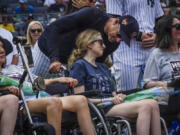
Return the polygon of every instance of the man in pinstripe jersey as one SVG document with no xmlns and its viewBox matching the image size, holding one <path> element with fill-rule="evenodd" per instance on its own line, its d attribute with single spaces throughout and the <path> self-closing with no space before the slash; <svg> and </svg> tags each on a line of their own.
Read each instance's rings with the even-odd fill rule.
<svg viewBox="0 0 180 135">
<path fill-rule="evenodd" d="M 138 79 L 140 72 L 141 66 L 144 65 L 149 55 L 153 48 L 155 39 L 154 28 L 156 19 L 157 19 L 163 16 L 163 11 L 160 5 L 160 4 L 159 0 L 106 0 L 106 9 L 109 14 L 117 16 L 130 15 L 134 17 L 135 17 L 139 24 L 139 30 L 142 32 L 139 32 L 136 38 L 137 39 L 132 39 L 130 42 L 130 47 L 127 46 L 125 42 L 121 42 L 119 47 L 118 48 L 113 54 L 113 58 L 115 75 L 114 75 L 116 80 L 117 86 L 118 91 L 124 90 L 128 90 L 132 89 L 137 88 Z"/>
</svg>

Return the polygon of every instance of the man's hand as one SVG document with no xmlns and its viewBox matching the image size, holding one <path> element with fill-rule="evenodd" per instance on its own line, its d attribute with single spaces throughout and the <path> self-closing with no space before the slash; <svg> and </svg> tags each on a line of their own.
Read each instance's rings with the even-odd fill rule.
<svg viewBox="0 0 180 135">
<path fill-rule="evenodd" d="M 17 96 L 19 96 L 20 95 L 19 88 L 18 88 L 14 86 L 8 86 L 7 89 L 13 94 Z"/>
<path fill-rule="evenodd" d="M 54 73 L 54 74 L 58 73 L 62 71 L 61 65 L 63 65 L 58 61 L 54 61 L 56 62 L 51 63 L 49 67 L 49 69 L 50 73 Z"/>
<path fill-rule="evenodd" d="M 142 33 L 141 40 L 142 38 L 142 44 L 143 48 L 150 48 L 154 46 L 155 42 L 156 34 L 152 33 Z"/>
<path fill-rule="evenodd" d="M 86 6 L 90 6 L 90 4 L 89 0 L 72 0 L 72 5 L 77 8 L 79 9 Z"/>
<path fill-rule="evenodd" d="M 59 80 L 60 83 L 69 83 L 71 88 L 73 88 L 77 85 L 78 81 L 77 80 L 70 77 L 60 77 Z"/>
</svg>

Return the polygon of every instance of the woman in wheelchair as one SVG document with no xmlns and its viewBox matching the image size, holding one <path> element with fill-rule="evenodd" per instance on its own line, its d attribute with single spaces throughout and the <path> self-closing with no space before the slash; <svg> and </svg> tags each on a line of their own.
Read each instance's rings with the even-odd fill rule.
<svg viewBox="0 0 180 135">
<path fill-rule="evenodd" d="M 13 135 L 13 133 L 16 122 L 18 107 L 18 98 L 14 95 L 5 95 L 1 94 L 0 99 L 0 135 Z M 5 57 L 12 51 L 12 47 L 8 41 L 7 40 L 3 40 L 6 45 L 5 49 L 7 50 L 6 53 L 6 54 L 1 53 L 2 48 L 0 46 L 0 58 Z M 3 92 L 1 91 L 2 89 L 0 88 L 0 92 Z"/>
<path fill-rule="evenodd" d="M 100 96 L 95 98 L 88 99 L 95 104 L 100 103 L 103 101 L 112 101 L 113 105 L 105 110 L 107 116 L 123 116 L 129 118 L 137 118 L 136 126 L 137 126 L 136 131 L 138 135 L 150 135 L 150 133 L 153 135 L 161 135 L 160 124 L 160 117 L 158 105 L 155 100 L 149 99 L 138 101 L 122 103 L 126 96 L 122 94 L 116 94 L 112 79 L 108 68 L 105 64 L 96 62 L 97 58 L 103 55 L 104 50 L 105 46 L 103 43 L 102 37 L 100 33 L 96 31 L 91 29 L 87 29 L 78 35 L 76 41 L 77 49 L 74 50 L 70 58 L 68 63 L 71 68 L 70 72 L 70 76 L 78 80 L 78 86 L 74 88 L 75 93 L 79 93 L 90 90 L 95 89 L 100 90 Z"/>
<path fill-rule="evenodd" d="M 27 102 L 30 113 L 42 113 L 46 114 L 48 123 L 54 127 L 56 134 L 57 135 L 61 135 L 61 121 L 62 109 L 73 112 L 76 112 L 82 133 L 85 135 L 94 135 L 94 131 L 92 123 L 88 106 L 86 98 L 83 96 L 67 96 L 65 97 L 47 97 L 36 99 L 28 100 Z M 8 77 L 19 79 L 19 75 L 21 77 L 22 69 L 14 65 L 5 65 L 7 51 L 9 54 L 9 50 L 8 50 L 3 38 L 0 38 L 0 69 L 1 75 L 10 76 Z M 69 77 L 60 77 L 62 78 L 49 79 L 45 79 L 45 85 L 50 85 L 56 83 L 69 83 L 70 87 L 75 87 L 77 84 L 77 80 Z M 19 90 L 17 87 L 13 86 L 3 86 L 5 87 L 0 87 L 0 90 L 8 90 L 13 94 L 17 96 L 19 96 Z M 15 123 L 17 108 L 17 101 L 11 105 L 15 105 L 11 115 L 10 117 L 14 117 L 11 121 L 12 123 L 8 125 L 9 126 L 16 124 Z M 2 127 L 8 124 L 6 124 L 2 125 L 5 119 L 1 119 L 1 127 Z M 9 130 L 9 132 L 13 132 L 13 128 L 11 127 L 12 129 Z M 0 97 L 0 103 L 2 98 L 3 97 Z M 1 110 L 3 105 L 0 105 Z M 10 70 L 14 68 L 16 70 Z M 2 129 L 0 133 L 4 131 Z M 9 95 L 6 97 L 10 97 Z M 6 127 L 7 128 L 3 128 L 6 129 L 9 127 Z M 8 115 L 9 113 L 5 114 Z M 9 108 L 8 106 L 7 109 Z"/>
<path fill-rule="evenodd" d="M 180 89 L 180 48 L 179 50 L 180 44 L 180 21 L 176 16 L 168 15 L 170 16 L 165 16 L 158 21 L 156 28 L 157 37 L 156 38 L 156 47 L 153 51 L 148 59 L 148 60 L 145 67 L 144 78 L 145 83 L 144 88 L 149 88 L 157 86 L 166 87 L 174 87 L 176 91 Z M 180 112 L 179 104 L 180 100 L 180 94 L 175 95 L 171 96 L 170 95 L 169 102 L 168 104 L 168 98 L 165 98 L 161 100 L 164 102 L 158 103 L 161 105 L 160 108 L 163 107 L 162 113 L 171 113 L 175 114 Z M 166 111 L 163 111 L 165 107 L 167 107 Z"/>
</svg>

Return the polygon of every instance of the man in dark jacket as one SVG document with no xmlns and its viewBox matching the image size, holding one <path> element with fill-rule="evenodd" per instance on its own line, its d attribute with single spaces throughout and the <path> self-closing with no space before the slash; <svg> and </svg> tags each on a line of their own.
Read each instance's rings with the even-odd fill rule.
<svg viewBox="0 0 180 135">
<path fill-rule="evenodd" d="M 46 29 L 39 39 L 37 47 L 35 46 L 34 58 L 35 66 L 33 71 L 36 75 L 43 76 L 47 73 L 47 65 L 51 73 L 57 73 L 61 71 L 61 64 L 67 64 L 67 61 L 73 49 L 76 47 L 75 42 L 77 35 L 82 31 L 88 28 L 94 29 L 99 31 L 102 35 L 104 43 L 106 46 L 103 56 L 98 59 L 99 62 L 103 62 L 107 56 L 117 49 L 120 41 L 123 40 L 128 43 L 134 34 L 135 36 L 139 29 L 138 23 L 133 17 L 129 16 L 124 16 L 120 18 L 113 18 L 109 17 L 106 13 L 98 9 L 90 7 L 84 7 L 78 11 L 62 17 L 47 27 Z M 48 57 L 49 58 L 48 62 L 46 58 L 44 60 L 43 57 Z M 42 51 L 45 55 L 42 56 L 40 51 Z M 46 68 L 46 73 L 45 70 L 41 68 Z"/>
</svg>

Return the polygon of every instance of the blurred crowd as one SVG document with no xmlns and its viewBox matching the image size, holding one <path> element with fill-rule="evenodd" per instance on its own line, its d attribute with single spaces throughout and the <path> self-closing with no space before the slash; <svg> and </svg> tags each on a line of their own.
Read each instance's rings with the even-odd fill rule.
<svg viewBox="0 0 180 135">
<path fill-rule="evenodd" d="M 28 24 L 33 20 L 37 20 L 38 21 L 45 27 L 53 21 L 60 17 L 68 14 L 76 10 L 72 5 L 72 0 L 10 0 L 4 1 L 0 0 L 0 27 L 1 27 L 9 31 L 15 36 L 25 36 Z M 171 14 L 173 14 L 180 15 L 180 1 L 178 0 L 161 0 L 161 5 L 166 15 Z M 78 0 L 74 0 L 76 1 L 75 7 L 80 8 L 79 6 L 94 6 L 103 10 L 106 10 L 105 0 L 90 0 L 93 2 L 88 3 L 84 2 L 84 5 L 78 5 Z"/>
</svg>

